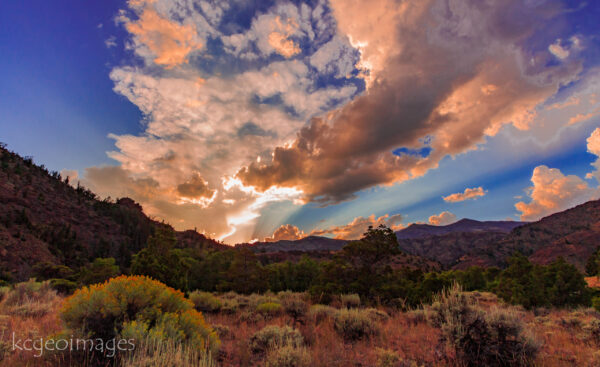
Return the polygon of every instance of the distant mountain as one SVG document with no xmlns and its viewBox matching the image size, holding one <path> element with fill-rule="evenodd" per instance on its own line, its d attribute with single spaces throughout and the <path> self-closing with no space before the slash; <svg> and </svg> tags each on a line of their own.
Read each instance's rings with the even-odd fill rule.
<svg viewBox="0 0 600 367">
<path fill-rule="evenodd" d="M 127 265 L 132 255 L 144 247 L 148 237 L 156 227 L 169 225 L 153 220 L 144 214 L 140 205 L 128 198 L 123 198 L 116 201 L 100 200 L 90 191 L 80 186 L 74 187 L 69 184 L 56 172 L 50 172 L 43 166 L 34 165 L 31 158 L 24 158 L 0 146 L 0 270 L 9 273 L 16 280 L 25 279 L 30 276 L 32 266 L 39 262 L 47 262 L 77 267 L 96 257 L 114 257 L 122 265 Z M 228 247 L 193 231 L 177 233 L 179 247 L 197 247 L 224 248 Z"/>
<path fill-rule="evenodd" d="M 471 233 L 482 232 L 492 232 L 507 233 L 515 228 L 527 223 L 526 222 L 510 221 L 480 221 L 469 219 L 462 219 L 450 225 L 442 226 L 437 226 L 425 224 L 412 224 L 406 228 L 398 231 L 396 233 L 398 239 L 410 239 L 444 235 L 451 233 L 467 232 Z"/>
<path fill-rule="evenodd" d="M 588 258 L 600 244 L 600 200 L 588 202 L 568 210 L 554 214 L 532 223 L 508 222 L 496 222 L 486 230 L 479 224 L 472 225 L 476 230 L 446 233 L 426 226 L 424 230 L 429 230 L 435 235 L 426 235 L 420 224 L 415 231 L 408 226 L 409 234 L 404 233 L 400 236 L 411 237 L 399 239 L 400 248 L 407 253 L 438 261 L 446 268 L 460 269 L 475 265 L 484 266 L 505 266 L 507 258 L 517 251 L 527 255 L 532 262 L 543 264 L 549 263 L 561 256 L 582 270 Z M 465 228 L 461 220 L 456 227 Z M 518 225 L 508 232 L 507 230 L 512 225 Z M 467 220 L 467 228 L 474 221 Z"/>
</svg>

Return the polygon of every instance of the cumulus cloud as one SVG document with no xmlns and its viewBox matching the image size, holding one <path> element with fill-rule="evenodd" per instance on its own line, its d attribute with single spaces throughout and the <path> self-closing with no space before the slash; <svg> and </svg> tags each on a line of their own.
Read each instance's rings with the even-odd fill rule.
<svg viewBox="0 0 600 367">
<path fill-rule="evenodd" d="M 456 215 L 452 213 L 447 211 L 444 211 L 437 215 L 433 215 L 429 217 L 429 224 L 437 226 L 442 226 L 454 223 L 457 219 Z"/>
<path fill-rule="evenodd" d="M 327 13 L 319 3 L 314 10 L 307 6 L 280 2 L 253 15 L 248 30 L 228 22 L 226 14 L 240 4 L 220 2 L 201 2 L 198 6 L 183 0 L 129 1 L 129 8 L 120 12 L 118 18 L 132 38 L 125 42 L 146 63 L 141 66 L 123 65 L 113 68 L 110 75 L 115 91 L 128 99 L 142 111 L 144 131 L 137 135 L 109 135 L 115 142 L 116 149 L 108 154 L 120 165 L 113 167 L 92 167 L 84 174 L 85 184 L 104 196 L 130 196 L 141 203 L 149 214 L 169 221 L 178 229 L 196 227 L 204 229 L 205 233 L 231 243 L 248 240 L 254 229 L 253 224 L 261 209 L 275 201 L 299 199 L 299 191 L 292 187 L 275 187 L 259 191 L 244 185 L 234 176 L 239 168 L 252 161 L 269 160 L 272 149 L 285 143 L 313 116 L 322 114 L 348 101 L 357 91 L 360 80 L 322 83 L 309 62 L 310 56 L 319 50 L 336 31 L 334 25 L 327 21 Z M 312 40 L 311 49 L 306 51 L 306 59 L 284 58 L 304 51 L 299 48 L 299 40 Z M 202 48 L 209 39 L 221 40 L 223 49 Z M 280 32 L 286 39 L 274 45 L 269 43 L 269 34 Z M 217 61 L 225 73 L 206 71 L 205 65 Z M 276 53 L 285 57 L 267 58 Z M 261 61 L 247 61 L 254 58 L 265 58 Z M 347 68 L 347 59 L 339 69 Z"/>
<path fill-rule="evenodd" d="M 598 182 L 600 182 L 600 128 L 596 128 L 587 140 L 587 151 L 599 157 L 592 165 L 596 169 L 592 172 L 588 173 L 587 178 L 595 177 Z"/>
<path fill-rule="evenodd" d="M 231 242 L 248 240 L 253 232 L 253 224 L 263 208 L 275 201 L 334 203 L 351 198 L 362 189 L 418 177 L 437 166 L 442 158 L 474 149 L 505 125 L 510 124 L 527 130 L 538 115 L 537 107 L 555 95 L 560 86 L 574 81 L 583 67 L 575 52 L 575 40 L 569 43 L 570 56 L 557 63 L 548 62 L 554 57 L 549 50 L 524 50 L 525 41 L 540 25 L 553 20 L 560 8 L 554 0 L 543 3 L 512 0 L 471 6 L 465 1 L 338 1 L 303 4 L 281 1 L 259 7 L 247 22 L 236 23 L 239 14 L 248 14 L 252 7 L 243 2 L 168 0 L 130 0 L 117 19 L 130 34 L 123 43 L 144 62 L 119 63 L 110 73 L 115 91 L 136 105 L 143 113 L 143 131 L 135 135 L 111 135 L 117 148 L 108 154 L 119 166 L 89 168 L 82 179 L 102 196 L 133 196 L 150 214 L 167 219 L 178 228 L 202 227 L 207 234 Z M 401 147 L 412 149 L 429 148 L 428 156 L 391 153 Z"/>
<path fill-rule="evenodd" d="M 134 40 L 139 52 L 143 53 L 140 48 L 146 49 L 154 56 L 153 60 L 156 64 L 170 68 L 187 62 L 187 57 L 192 51 L 200 49 L 202 45 L 195 27 L 194 23 L 180 24 L 166 17 L 158 12 L 153 1 L 141 2 L 137 1 L 131 3 L 139 18 L 135 21 L 123 16 L 119 19 L 125 23 L 127 30 L 134 36 Z"/>
<path fill-rule="evenodd" d="M 559 169 L 551 168 L 542 165 L 535 168 L 531 179 L 533 186 L 529 188 L 529 195 L 531 199 L 530 203 L 519 202 L 515 205 L 516 209 L 521 212 L 520 220 L 527 221 L 536 220 L 559 211 L 565 210 L 574 206 L 596 198 L 600 195 L 600 191 L 589 186 L 587 182 L 574 175 L 564 175 Z"/>
<path fill-rule="evenodd" d="M 293 143 L 275 147 L 270 161 L 254 162 L 239 170 L 237 176 L 245 184 L 262 191 L 274 186 L 295 187 L 304 193 L 304 200 L 329 204 L 353 198 L 356 192 L 375 185 L 387 185 L 417 177 L 436 167 L 442 158 L 474 149 L 489 136 L 494 136 L 506 123 L 527 130 L 536 116 L 536 108 L 556 93 L 560 86 L 576 79 L 582 64 L 570 58 L 557 65 L 548 65 L 549 50 L 532 54 L 522 48 L 522 42 L 538 25 L 550 20 L 556 13 L 546 11 L 548 7 L 519 1 L 490 2 L 474 7 L 460 1 L 390 2 L 332 2 L 339 28 L 360 51 L 359 67 L 363 69 L 368 85 L 367 91 L 344 106 L 312 120 L 297 133 Z M 417 149 L 425 145 L 432 150 L 427 157 L 392 154 L 397 147 Z"/>
<path fill-rule="evenodd" d="M 571 36 L 568 40 L 564 40 L 558 39 L 552 44 L 547 48 L 557 59 L 563 60 L 567 58 L 573 54 L 578 52 L 582 50 L 583 46 L 580 38 L 576 36 Z"/>
<path fill-rule="evenodd" d="M 456 193 L 443 197 L 444 201 L 454 203 L 477 198 L 485 195 L 486 191 L 481 187 L 475 188 L 466 188 L 463 193 Z"/>
<path fill-rule="evenodd" d="M 402 216 L 398 214 L 377 217 L 373 214 L 366 218 L 361 216 L 355 218 L 349 223 L 344 225 L 331 227 L 324 229 L 314 230 L 309 234 L 318 236 L 333 235 L 335 238 L 340 239 L 353 240 L 361 238 L 362 236 L 367 230 L 369 226 L 377 227 L 380 225 L 385 225 L 394 230 L 398 230 L 403 228 L 402 221 Z"/>
<path fill-rule="evenodd" d="M 518 202 L 515 206 L 517 210 L 521 212 L 521 220 L 536 220 L 559 211 L 565 210 L 572 207 L 590 200 L 600 198 L 600 187 L 595 188 L 590 186 L 587 182 L 575 175 L 564 175 L 559 169 L 551 168 L 542 165 L 535 168 L 531 180 L 534 185 L 529 188 L 530 203 L 526 203 L 522 201 Z M 586 175 L 587 179 L 595 178 L 600 183 L 600 128 L 596 128 L 586 140 L 588 152 L 599 157 L 592 165 L 595 169 Z"/>
<path fill-rule="evenodd" d="M 293 225 L 289 224 L 285 224 L 277 228 L 271 236 L 264 239 L 265 242 L 273 242 L 281 240 L 297 240 L 306 237 L 305 233 L 297 227 Z"/>
</svg>

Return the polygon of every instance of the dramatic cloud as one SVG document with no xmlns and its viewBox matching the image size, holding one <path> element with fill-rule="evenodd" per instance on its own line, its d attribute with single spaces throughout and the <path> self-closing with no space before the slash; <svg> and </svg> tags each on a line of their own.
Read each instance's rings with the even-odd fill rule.
<svg viewBox="0 0 600 367">
<path fill-rule="evenodd" d="M 556 2 L 541 3 L 516 1 L 488 2 L 473 7 L 462 1 L 426 1 L 397 3 L 393 1 L 361 2 L 332 1 L 332 5 L 340 29 L 360 51 L 361 59 L 359 65 L 368 84 L 367 92 L 341 108 L 316 118 L 298 132 L 293 143 L 276 147 L 270 161 L 256 161 L 241 169 L 237 174 L 244 184 L 252 186 L 261 191 L 273 187 L 295 187 L 304 193 L 304 200 L 329 204 L 353 198 L 357 191 L 376 185 L 387 185 L 420 176 L 436 166 L 443 157 L 474 149 L 488 137 L 495 135 L 503 125 L 512 124 L 520 129 L 527 129 L 535 118 L 535 109 L 557 93 L 560 86 L 575 80 L 581 69 L 581 61 L 569 58 L 553 65 L 548 62 L 553 56 L 547 49 L 532 53 L 522 48 L 523 41 L 540 25 L 551 20 L 561 10 Z M 394 155 L 393 151 L 400 146 L 411 149 L 430 148 L 430 155 L 423 157 L 406 154 Z"/>
<path fill-rule="evenodd" d="M 587 178 L 595 177 L 600 184 L 600 128 L 596 128 L 587 140 L 587 151 L 599 157 L 592 165 L 596 169 L 592 172 L 588 173 Z"/>
<path fill-rule="evenodd" d="M 529 188 L 529 195 L 531 199 L 530 203 L 519 202 L 515 205 L 516 209 L 521 212 L 520 220 L 527 221 L 537 220 L 543 217 L 569 208 L 587 201 L 598 197 L 600 193 L 598 189 L 591 188 L 584 180 L 574 175 L 564 176 L 560 170 L 543 166 L 539 166 L 534 169 L 533 174 L 531 179 L 533 186 Z"/>
<path fill-rule="evenodd" d="M 155 57 L 153 61 L 157 64 L 169 68 L 187 62 L 187 57 L 189 53 L 200 48 L 202 44 L 198 38 L 198 34 L 194 24 L 186 24 L 182 25 L 167 18 L 158 13 L 154 7 L 153 2 L 146 2 L 141 5 L 137 4 L 141 2 L 133 2 L 140 19 L 133 20 L 123 17 L 121 19 L 125 24 L 128 31 L 135 36 L 134 39 L 137 46 L 147 48 Z"/>
<path fill-rule="evenodd" d="M 119 167 L 90 167 L 84 176 L 84 183 L 103 196 L 130 196 L 141 203 L 149 214 L 166 219 L 179 229 L 198 227 L 210 235 L 231 243 L 248 240 L 254 229 L 252 224 L 265 206 L 274 201 L 290 200 L 299 203 L 300 191 L 292 187 L 275 187 L 259 191 L 244 185 L 233 175 L 248 162 L 269 160 L 272 149 L 291 140 L 296 132 L 313 116 L 322 114 L 349 101 L 358 90 L 362 81 L 349 75 L 348 66 L 358 61 L 358 54 L 347 55 L 337 64 L 334 58 L 320 73 L 310 63 L 312 55 L 333 52 L 329 47 L 321 51 L 332 39 L 346 39 L 338 34 L 329 12 L 319 3 L 312 9 L 306 5 L 279 3 L 252 16 L 248 30 L 228 22 L 227 14 L 237 16 L 236 4 L 202 2 L 199 6 L 183 0 L 129 1 L 130 7 L 119 14 L 118 19 L 132 36 L 127 46 L 145 61 L 145 66 L 115 66 L 110 74 L 116 92 L 126 97 L 142 111 L 145 131 L 138 135 L 111 135 L 117 149 L 108 155 L 119 163 Z M 332 69 L 348 72 L 340 77 L 328 76 Z M 311 48 L 305 52 L 299 47 L 304 42 L 311 42 Z M 293 58 L 302 52 L 303 58 Z"/>
<path fill-rule="evenodd" d="M 444 201 L 454 203 L 477 198 L 485 195 L 486 191 L 481 187 L 475 188 L 466 188 L 463 193 L 456 193 L 443 197 Z"/>
<path fill-rule="evenodd" d="M 362 236 L 367 230 L 369 226 L 377 227 L 382 224 L 387 226 L 394 230 L 398 230 L 403 228 L 402 221 L 402 217 L 399 213 L 391 216 L 387 215 L 376 218 L 374 214 L 366 218 L 364 217 L 357 217 L 351 222 L 345 225 L 332 227 L 325 229 L 313 231 L 309 234 L 318 236 L 333 235 L 334 238 L 352 240 L 361 238 Z"/>
<path fill-rule="evenodd" d="M 433 215 L 429 217 L 429 224 L 438 226 L 442 226 L 454 223 L 457 219 L 456 215 L 450 212 L 446 211 L 443 212 L 437 215 Z"/>
<path fill-rule="evenodd" d="M 289 224 L 285 224 L 276 229 L 272 235 L 272 236 L 268 237 L 263 240 L 266 242 L 273 242 L 281 240 L 297 240 L 306 237 L 306 234 L 297 227 L 293 225 Z"/>
<path fill-rule="evenodd" d="M 141 203 L 149 214 L 168 220 L 178 229 L 198 227 L 207 234 L 232 243 L 254 237 L 256 220 L 265 207 L 277 201 L 326 205 L 354 198 L 357 192 L 378 185 L 388 185 L 418 177 L 437 167 L 441 159 L 475 149 L 507 124 L 523 131 L 548 124 L 542 117 L 559 114 L 561 118 L 551 135 L 567 124 L 591 118 L 597 111 L 595 81 L 575 91 L 585 67 L 579 55 L 585 48 L 585 36 L 551 36 L 539 47 L 529 47 L 535 32 L 560 19 L 563 10 L 559 1 L 488 1 L 475 4 L 465 0 L 393 1 L 319 1 L 306 4 L 282 1 L 268 3 L 172 0 L 130 0 L 116 18 L 129 35 L 122 43 L 131 54 L 109 72 L 116 92 L 138 107 L 143 115 L 143 131 L 133 135 L 110 135 L 117 148 L 108 154 L 119 166 L 89 167 L 80 180 L 102 196 L 130 196 Z M 369 224 L 400 225 L 391 218 L 359 217 L 349 224 L 320 231 L 327 235 L 358 239 Z M 575 93 L 572 103 L 562 99 L 566 85 Z M 478 195 L 467 191 L 453 195 Z"/>
</svg>

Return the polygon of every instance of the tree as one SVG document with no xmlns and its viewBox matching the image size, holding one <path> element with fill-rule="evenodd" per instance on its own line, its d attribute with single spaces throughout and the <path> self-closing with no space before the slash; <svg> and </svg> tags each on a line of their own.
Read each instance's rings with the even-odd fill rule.
<svg viewBox="0 0 600 367">
<path fill-rule="evenodd" d="M 546 268 L 545 275 L 545 285 L 547 289 L 547 297 L 549 302 L 556 307 L 571 307 L 581 305 L 589 305 L 591 301 L 591 294 L 583 276 L 574 265 L 567 263 L 561 256 Z"/>
<path fill-rule="evenodd" d="M 87 267 L 82 267 L 80 273 L 80 280 L 84 285 L 88 285 L 93 284 L 102 283 L 111 278 L 118 276 L 120 272 L 114 258 L 97 258 Z"/>
<path fill-rule="evenodd" d="M 588 276 L 597 276 L 600 271 L 600 247 L 598 247 L 594 252 L 588 259 L 586 265 L 586 272 Z"/>
<path fill-rule="evenodd" d="M 334 259 L 322 265 L 318 281 L 311 290 L 312 296 L 319 299 L 328 298 L 331 293 L 357 293 L 366 299 L 374 301 L 390 293 L 389 284 L 393 272 L 388 263 L 390 258 L 400 253 L 399 247 L 395 233 L 388 227 L 382 225 L 376 228 L 370 226 L 360 240 L 350 242 L 342 249 L 341 254 Z"/>
<path fill-rule="evenodd" d="M 228 282 L 228 288 L 237 292 L 247 294 L 265 291 L 268 287 L 266 273 L 253 252 L 247 248 L 242 248 L 236 252 L 227 274 Z"/>
<path fill-rule="evenodd" d="M 160 281 L 165 284 L 172 287 L 185 290 L 187 281 L 186 282 L 187 267 L 178 254 L 174 249 L 176 242 L 175 232 L 170 228 L 158 226 L 153 235 L 149 237 L 147 247 L 143 249 L 134 256 L 132 261 L 131 270 L 132 274 L 139 275 L 144 275 Z"/>
</svg>

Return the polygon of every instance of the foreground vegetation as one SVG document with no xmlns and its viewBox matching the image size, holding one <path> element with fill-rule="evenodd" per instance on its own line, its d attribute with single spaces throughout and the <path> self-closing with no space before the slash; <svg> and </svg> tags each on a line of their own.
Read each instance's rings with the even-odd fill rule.
<svg viewBox="0 0 600 367">
<path fill-rule="evenodd" d="M 6 366 L 240 366 L 300 367 L 307 366 L 529 366 L 600 366 L 600 299 L 597 291 L 589 288 L 579 270 L 561 258 L 548 265 L 533 264 L 524 256 L 515 252 L 505 269 L 472 267 L 465 270 L 426 272 L 417 267 L 392 268 L 390 257 L 401 256 L 395 234 L 387 227 L 370 228 L 360 240 L 351 242 L 332 258 L 318 262 L 305 256 L 298 262 L 263 263 L 250 249 L 216 250 L 177 248 L 174 231 L 167 226 L 154 229 L 145 247 L 126 262 L 108 258 L 95 258 L 86 266 L 77 268 L 47 263 L 37 264 L 33 270 L 37 280 L 6 285 L 0 293 L 1 334 L 0 357 Z M 135 347 L 118 350 L 53 351 L 37 356 L 31 351 L 15 350 L 11 343 L 15 338 L 52 341 L 77 339 L 118 340 Z M 588 272 L 598 270 L 596 258 L 589 260 Z"/>
<path fill-rule="evenodd" d="M 99 286 L 88 288 L 67 299 L 59 295 L 47 283 L 29 282 L 2 289 L 0 308 L 2 333 L 1 354 L 2 366 L 87 366 L 106 365 L 129 366 L 269 366 L 273 367 L 334 366 L 528 366 L 600 366 L 600 313 L 592 308 L 558 309 L 536 308 L 529 310 L 503 302 L 490 292 L 463 292 L 457 284 L 436 295 L 431 304 L 405 311 L 385 306 L 372 307 L 364 303 L 358 295 L 342 295 L 334 297 L 329 305 L 312 303 L 309 293 L 288 292 L 253 294 L 193 292 L 186 297 L 147 278 L 121 277 Z M 136 348 L 109 358 L 84 353 L 56 352 L 37 357 L 32 352 L 11 350 L 12 333 L 18 338 L 58 338 L 63 334 L 116 332 L 121 335 L 132 332 L 131 323 L 149 324 L 150 315 L 157 317 L 152 328 L 142 327 L 143 335 L 136 335 Z M 142 307 L 128 320 L 125 314 L 134 304 Z M 159 320 L 167 318 L 180 321 L 167 328 Z M 195 314 L 184 323 L 173 315 Z M 105 297 L 119 301 L 119 307 L 111 306 Z M 151 291 L 145 292 L 136 285 L 142 285 Z"/>
</svg>

